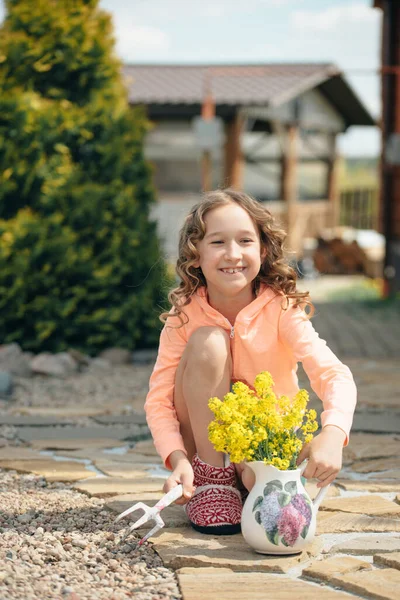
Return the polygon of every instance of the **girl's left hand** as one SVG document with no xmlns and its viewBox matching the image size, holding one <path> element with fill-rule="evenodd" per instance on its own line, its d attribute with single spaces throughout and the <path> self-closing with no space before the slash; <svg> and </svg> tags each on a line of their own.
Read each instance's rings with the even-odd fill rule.
<svg viewBox="0 0 400 600">
<path fill-rule="evenodd" d="M 297 460 L 298 465 L 302 463 L 305 459 L 308 459 L 308 463 L 303 475 L 307 479 L 315 478 L 319 480 L 317 487 L 320 488 L 327 486 L 334 481 L 342 467 L 342 460 L 343 444 L 347 435 L 339 428 L 332 425 L 328 425 L 308 444 L 304 445 Z"/>
</svg>

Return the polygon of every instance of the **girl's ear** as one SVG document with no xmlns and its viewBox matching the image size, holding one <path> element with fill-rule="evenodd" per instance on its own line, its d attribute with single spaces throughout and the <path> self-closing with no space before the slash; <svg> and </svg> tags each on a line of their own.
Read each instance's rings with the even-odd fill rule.
<svg viewBox="0 0 400 600">
<path fill-rule="evenodd" d="M 264 247 L 262 247 L 261 252 L 261 262 L 263 262 L 267 255 L 267 249 Z"/>
</svg>

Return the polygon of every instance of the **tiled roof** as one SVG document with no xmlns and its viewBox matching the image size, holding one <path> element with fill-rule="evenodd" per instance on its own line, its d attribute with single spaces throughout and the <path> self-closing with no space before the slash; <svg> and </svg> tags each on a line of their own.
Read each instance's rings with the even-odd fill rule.
<svg viewBox="0 0 400 600">
<path fill-rule="evenodd" d="M 129 98 L 131 103 L 158 104 L 198 104 L 202 102 L 205 86 L 209 83 L 215 103 L 231 105 L 262 104 L 276 105 L 294 97 L 306 90 L 316 86 L 341 72 L 332 64 L 266 64 L 259 65 L 125 65 L 123 71 L 129 86 Z"/>
<path fill-rule="evenodd" d="M 155 110 L 163 108 L 176 115 L 186 106 L 186 111 L 193 111 L 193 106 L 202 104 L 207 86 L 209 86 L 216 105 L 234 111 L 240 106 L 244 107 L 248 105 L 277 106 L 288 101 L 316 87 L 341 114 L 347 127 L 353 125 L 369 126 L 377 124 L 335 64 L 308 64 L 294 63 L 290 64 L 229 65 L 124 65 L 123 72 L 129 88 L 129 100 L 131 104 L 144 104 L 150 106 Z"/>
</svg>

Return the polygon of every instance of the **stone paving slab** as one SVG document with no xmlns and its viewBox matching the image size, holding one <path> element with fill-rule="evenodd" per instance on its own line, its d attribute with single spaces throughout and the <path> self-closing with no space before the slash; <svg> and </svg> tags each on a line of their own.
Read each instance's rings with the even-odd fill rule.
<svg viewBox="0 0 400 600">
<path fill-rule="evenodd" d="M 335 481 L 337 485 L 342 488 L 346 491 L 359 491 L 377 493 L 400 492 L 400 481 L 390 480 L 381 480 L 381 481 L 373 479 L 369 480 L 350 480 L 340 479 Z"/>
<path fill-rule="evenodd" d="M 356 537 L 334 545 L 327 553 L 344 553 L 346 554 L 363 556 L 368 555 L 374 555 L 380 553 L 391 553 L 400 551 L 400 536 L 376 535 L 378 536 L 370 536 Z"/>
<path fill-rule="evenodd" d="M 56 461 L 49 458 L 31 460 L 0 460 L 0 468 L 17 471 L 23 473 L 33 473 L 45 477 L 48 482 L 72 482 L 88 478 L 95 477 L 95 473 L 87 469 L 83 464 L 71 461 Z"/>
<path fill-rule="evenodd" d="M 317 484 L 314 479 L 311 481 L 306 481 L 305 488 L 311 499 L 314 499 L 320 491 L 320 488 L 317 488 Z M 331 484 L 328 489 L 326 493 L 325 498 L 331 498 L 339 496 L 340 492 L 338 488 L 333 484 Z"/>
<path fill-rule="evenodd" d="M 69 418 L 64 419 L 55 417 L 45 416 L 16 415 L 0 414 L 0 425 L 24 426 L 31 427 L 35 426 L 40 427 L 62 425 L 70 425 L 73 421 Z"/>
<path fill-rule="evenodd" d="M 349 513 L 361 513 L 365 515 L 398 518 L 400 518 L 400 505 L 396 503 L 379 496 L 371 496 L 365 495 L 348 498 L 325 499 L 320 508 L 325 511 L 337 511 Z"/>
<path fill-rule="evenodd" d="M 391 433 L 400 434 L 400 412 L 388 411 L 370 411 L 360 412 L 356 411 L 352 427 L 352 431 L 356 432 L 359 431 L 370 433 L 376 432 L 385 433 Z"/>
<path fill-rule="evenodd" d="M 98 407 L 85 406 L 80 404 L 78 405 L 69 405 L 64 407 L 44 406 L 14 407 L 10 407 L 10 414 L 35 416 L 44 416 L 66 418 L 93 417 L 99 415 L 104 415 L 116 410 L 116 406 L 109 406 L 105 405 Z"/>
<path fill-rule="evenodd" d="M 23 460 L 42 459 L 43 457 L 40 453 L 31 449 L 26 447 L 11 446 L 7 446 L 0 449 L 0 460 Z"/>
<path fill-rule="evenodd" d="M 346 461 L 352 460 L 367 459 L 389 458 L 398 455 L 400 443 L 400 438 L 392 435 L 386 435 L 359 433 L 351 433 L 349 445 L 344 450 L 344 457 Z"/>
<path fill-rule="evenodd" d="M 207 598 L 214 598 L 218 600 L 338 600 L 350 600 L 355 597 L 343 592 L 339 592 L 296 579 L 292 579 L 281 575 L 275 575 L 264 573 L 257 573 L 233 572 L 229 569 L 215 568 L 182 568 L 177 573 L 179 584 L 184 600 L 203 600 Z"/>
<path fill-rule="evenodd" d="M 119 415 L 115 414 L 96 416 L 94 417 L 94 421 L 106 425 L 120 424 L 124 425 L 129 424 L 147 425 L 146 417 L 144 413 L 138 413 L 136 414 L 123 414 Z"/>
<path fill-rule="evenodd" d="M 302 577 L 310 578 L 329 583 L 333 575 L 344 574 L 366 570 L 371 570 L 372 568 L 370 563 L 351 557 L 342 556 L 340 557 L 334 557 L 321 560 L 315 560 L 303 570 Z"/>
<path fill-rule="evenodd" d="M 124 447 L 126 443 L 110 438 L 77 439 L 66 439 L 64 440 L 56 438 L 58 439 L 35 439 L 30 442 L 30 448 L 38 450 L 68 450 L 110 448 Z"/>
<path fill-rule="evenodd" d="M 361 514 L 339 513 L 320 510 L 318 514 L 317 525 L 317 534 L 336 533 L 344 533 L 355 532 L 359 533 L 366 532 L 374 532 L 378 533 L 382 532 L 400 532 L 400 519 L 396 519 L 383 517 L 372 517 Z"/>
<path fill-rule="evenodd" d="M 144 433 L 142 427 L 133 425 L 129 427 L 109 427 L 105 426 L 87 427 L 73 427 L 69 426 L 56 428 L 25 427 L 17 430 L 17 435 L 19 439 L 28 442 L 35 440 L 50 440 L 54 438 L 58 440 L 69 440 L 84 439 L 82 440 L 105 438 L 112 438 L 119 441 L 136 438 Z"/>
<path fill-rule="evenodd" d="M 395 552 L 388 554 L 378 554 L 374 555 L 373 562 L 378 565 L 393 568 L 400 570 L 400 552 Z"/>
<path fill-rule="evenodd" d="M 145 455 L 154 456 L 156 456 L 160 461 L 160 458 L 156 450 L 152 439 L 149 439 L 145 440 L 139 441 L 135 444 L 134 448 L 129 450 L 128 453 L 140 453 Z"/>
<path fill-rule="evenodd" d="M 265 572 L 286 573 L 294 567 L 309 560 L 312 556 L 316 556 L 322 550 L 322 541 L 317 538 L 299 555 L 276 556 L 258 554 L 248 546 L 241 534 L 229 536 L 214 536 L 201 534 L 191 529 L 182 528 L 164 530 L 150 540 L 156 545 L 157 552 L 166 566 L 175 569 L 186 567 L 223 567 L 242 572 Z"/>
<path fill-rule="evenodd" d="M 162 489 L 164 482 L 163 478 L 153 478 L 149 477 L 141 479 L 134 479 L 111 477 L 96 477 L 95 479 L 83 480 L 73 486 L 77 490 L 87 494 L 87 495 L 97 497 L 108 497 L 133 492 L 138 493 L 152 491 L 158 492 L 161 498 L 162 493 Z"/>
<path fill-rule="evenodd" d="M 146 477 L 151 469 L 151 467 L 145 465 L 141 466 L 138 463 L 134 464 L 121 463 L 103 460 L 96 460 L 95 465 L 100 471 L 110 477 L 126 478 L 131 479 L 142 478 Z"/>
<path fill-rule="evenodd" d="M 400 573 L 397 569 L 385 568 L 384 569 L 364 570 L 359 572 L 340 575 L 333 575 L 330 580 L 330 584 L 339 586 L 350 592 L 379 600 L 398 600 L 399 596 L 400 580 Z"/>
<path fill-rule="evenodd" d="M 60 456 L 64 456 L 72 458 L 86 459 L 90 460 L 95 464 L 99 461 L 103 461 L 103 460 L 122 464 L 135 465 L 140 465 L 148 467 L 158 466 L 162 464 L 160 459 L 157 460 L 157 457 L 133 453 L 127 454 L 122 454 L 106 452 L 103 449 L 90 447 L 86 449 L 85 448 L 76 450 L 64 450 L 56 451 L 55 454 Z"/>
<path fill-rule="evenodd" d="M 374 473 L 380 471 L 385 471 L 393 469 L 400 469 L 400 458 L 396 456 L 391 458 L 387 457 L 383 459 L 382 458 L 378 459 L 363 461 L 358 461 L 354 462 L 351 466 L 351 470 L 360 473 Z M 400 442 L 397 442 L 399 446 L 400 450 Z"/>
<path fill-rule="evenodd" d="M 377 480 L 382 479 L 388 480 L 390 479 L 394 480 L 394 484 L 400 481 L 400 469 L 392 469 L 382 472 L 376 473 L 372 476 Z"/>
</svg>

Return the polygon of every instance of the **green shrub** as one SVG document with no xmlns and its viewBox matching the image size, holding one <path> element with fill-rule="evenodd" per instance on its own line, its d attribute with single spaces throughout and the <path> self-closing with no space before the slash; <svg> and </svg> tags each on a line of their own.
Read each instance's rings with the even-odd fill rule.
<svg viewBox="0 0 400 600">
<path fill-rule="evenodd" d="M 0 339 L 2 343 L 18 341 L 25 349 L 59 351 L 71 346 L 93 354 L 105 347 L 115 345 L 130 348 L 155 346 L 159 331 L 158 315 L 170 282 L 161 254 L 155 226 L 149 219 L 149 209 L 154 197 L 150 170 L 143 156 L 143 141 L 147 126 L 143 110 L 129 108 L 118 65 L 114 56 L 109 17 L 97 8 L 98 0 L 8 0 L 8 12 L 0 34 L 0 269 Z"/>
</svg>

